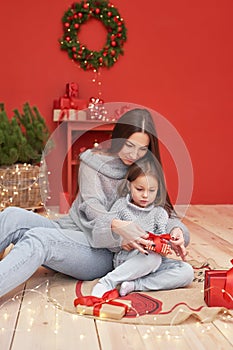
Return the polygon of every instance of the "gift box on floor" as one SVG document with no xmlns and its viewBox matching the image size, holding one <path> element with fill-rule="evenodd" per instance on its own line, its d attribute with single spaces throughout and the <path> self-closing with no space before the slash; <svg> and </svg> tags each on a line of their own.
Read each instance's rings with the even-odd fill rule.
<svg viewBox="0 0 233 350">
<path fill-rule="evenodd" d="M 229 309 L 233 309 L 233 267 L 229 270 L 206 270 L 205 272 L 204 295 L 204 299 L 207 305 L 213 307 L 224 307 Z M 233 265 L 233 258 L 231 262 Z"/>
<path fill-rule="evenodd" d="M 125 315 L 130 307 L 130 301 L 116 299 L 119 297 L 118 291 L 115 289 L 105 293 L 102 298 L 98 298 L 93 296 L 85 296 L 74 299 L 74 304 L 76 308 L 77 313 L 84 315 L 90 315 L 99 317 L 104 318 L 109 318 L 119 320 Z"/>
</svg>

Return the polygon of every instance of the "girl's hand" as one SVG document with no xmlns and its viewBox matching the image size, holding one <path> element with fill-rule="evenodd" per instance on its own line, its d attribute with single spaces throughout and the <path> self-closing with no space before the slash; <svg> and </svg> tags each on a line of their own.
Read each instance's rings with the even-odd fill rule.
<svg viewBox="0 0 233 350">
<path fill-rule="evenodd" d="M 142 253 L 147 255 L 149 253 L 142 247 L 148 245 L 148 241 L 146 239 L 149 235 L 139 226 L 133 222 L 129 221 L 124 221 L 116 219 L 115 218 L 112 222 L 112 230 L 115 234 L 116 233 L 122 237 L 122 247 L 126 250 L 136 249 L 140 251 Z"/>
<path fill-rule="evenodd" d="M 176 255 L 181 257 L 184 262 L 187 254 L 187 253 L 186 249 L 184 245 L 184 238 L 182 230 L 180 228 L 176 227 L 170 232 L 171 238 L 171 240 L 170 240 L 172 248 L 176 254 Z"/>
</svg>

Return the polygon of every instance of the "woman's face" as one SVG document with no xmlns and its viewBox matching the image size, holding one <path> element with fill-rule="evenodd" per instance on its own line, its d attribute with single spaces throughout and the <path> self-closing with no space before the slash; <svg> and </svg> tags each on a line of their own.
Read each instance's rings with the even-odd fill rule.
<svg viewBox="0 0 233 350">
<path fill-rule="evenodd" d="M 118 153 L 119 158 L 120 158 L 125 165 L 130 165 L 134 163 L 136 161 L 144 156 L 147 152 L 150 141 L 149 136 L 146 134 L 141 132 L 137 132 L 133 134 L 125 141 L 125 142 L 122 148 Z"/>
</svg>

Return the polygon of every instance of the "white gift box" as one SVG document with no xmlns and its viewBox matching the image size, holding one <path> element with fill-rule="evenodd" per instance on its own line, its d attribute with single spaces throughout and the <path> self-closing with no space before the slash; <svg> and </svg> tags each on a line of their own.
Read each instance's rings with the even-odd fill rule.
<svg viewBox="0 0 233 350">
<path fill-rule="evenodd" d="M 85 121 L 87 118 L 86 111 L 82 110 L 70 109 L 60 110 L 62 109 L 54 109 L 53 112 L 53 121 L 65 121 L 69 120 L 74 121 Z M 63 116 L 62 114 L 63 112 Z M 62 119 L 61 117 L 62 115 Z"/>
</svg>

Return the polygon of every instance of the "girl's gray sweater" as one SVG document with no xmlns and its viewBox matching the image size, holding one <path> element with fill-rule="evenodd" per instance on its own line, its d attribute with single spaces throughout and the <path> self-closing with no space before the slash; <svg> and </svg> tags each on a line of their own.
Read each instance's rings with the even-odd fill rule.
<svg viewBox="0 0 233 350">
<path fill-rule="evenodd" d="M 87 150 L 80 155 L 79 180 L 79 192 L 77 197 L 71 207 L 68 214 L 56 220 L 60 227 L 64 229 L 70 229 L 82 232 L 87 235 L 88 240 L 91 246 L 97 248 L 113 248 L 121 245 L 121 237 L 111 231 L 112 215 L 104 215 L 111 210 L 112 206 L 118 198 L 118 194 L 117 189 L 124 179 L 128 168 L 118 157 L 111 156 L 94 152 L 91 150 Z M 189 234 L 186 227 L 177 219 L 168 219 L 167 232 L 170 232 L 173 227 L 181 227 L 184 233 L 186 244 L 189 242 Z M 103 219 L 104 235 L 100 233 L 100 235 L 92 234 L 93 227 L 95 226 L 96 220 L 101 217 Z"/>
<path fill-rule="evenodd" d="M 165 234 L 166 232 L 168 220 L 168 215 L 165 209 L 160 206 L 154 206 L 153 204 L 145 208 L 140 207 L 132 203 L 128 194 L 126 197 L 119 198 L 112 207 L 109 213 L 107 213 L 102 217 L 97 219 L 95 226 L 92 232 L 94 237 L 96 234 L 96 239 L 99 239 L 100 236 L 105 235 L 106 237 L 105 217 L 111 216 L 113 219 L 117 219 L 125 221 L 130 221 L 135 223 L 140 226 L 144 230 L 152 233 L 159 234 Z M 109 248 L 111 251 L 116 252 L 120 251 L 122 247 L 118 246 L 120 247 Z"/>
</svg>

